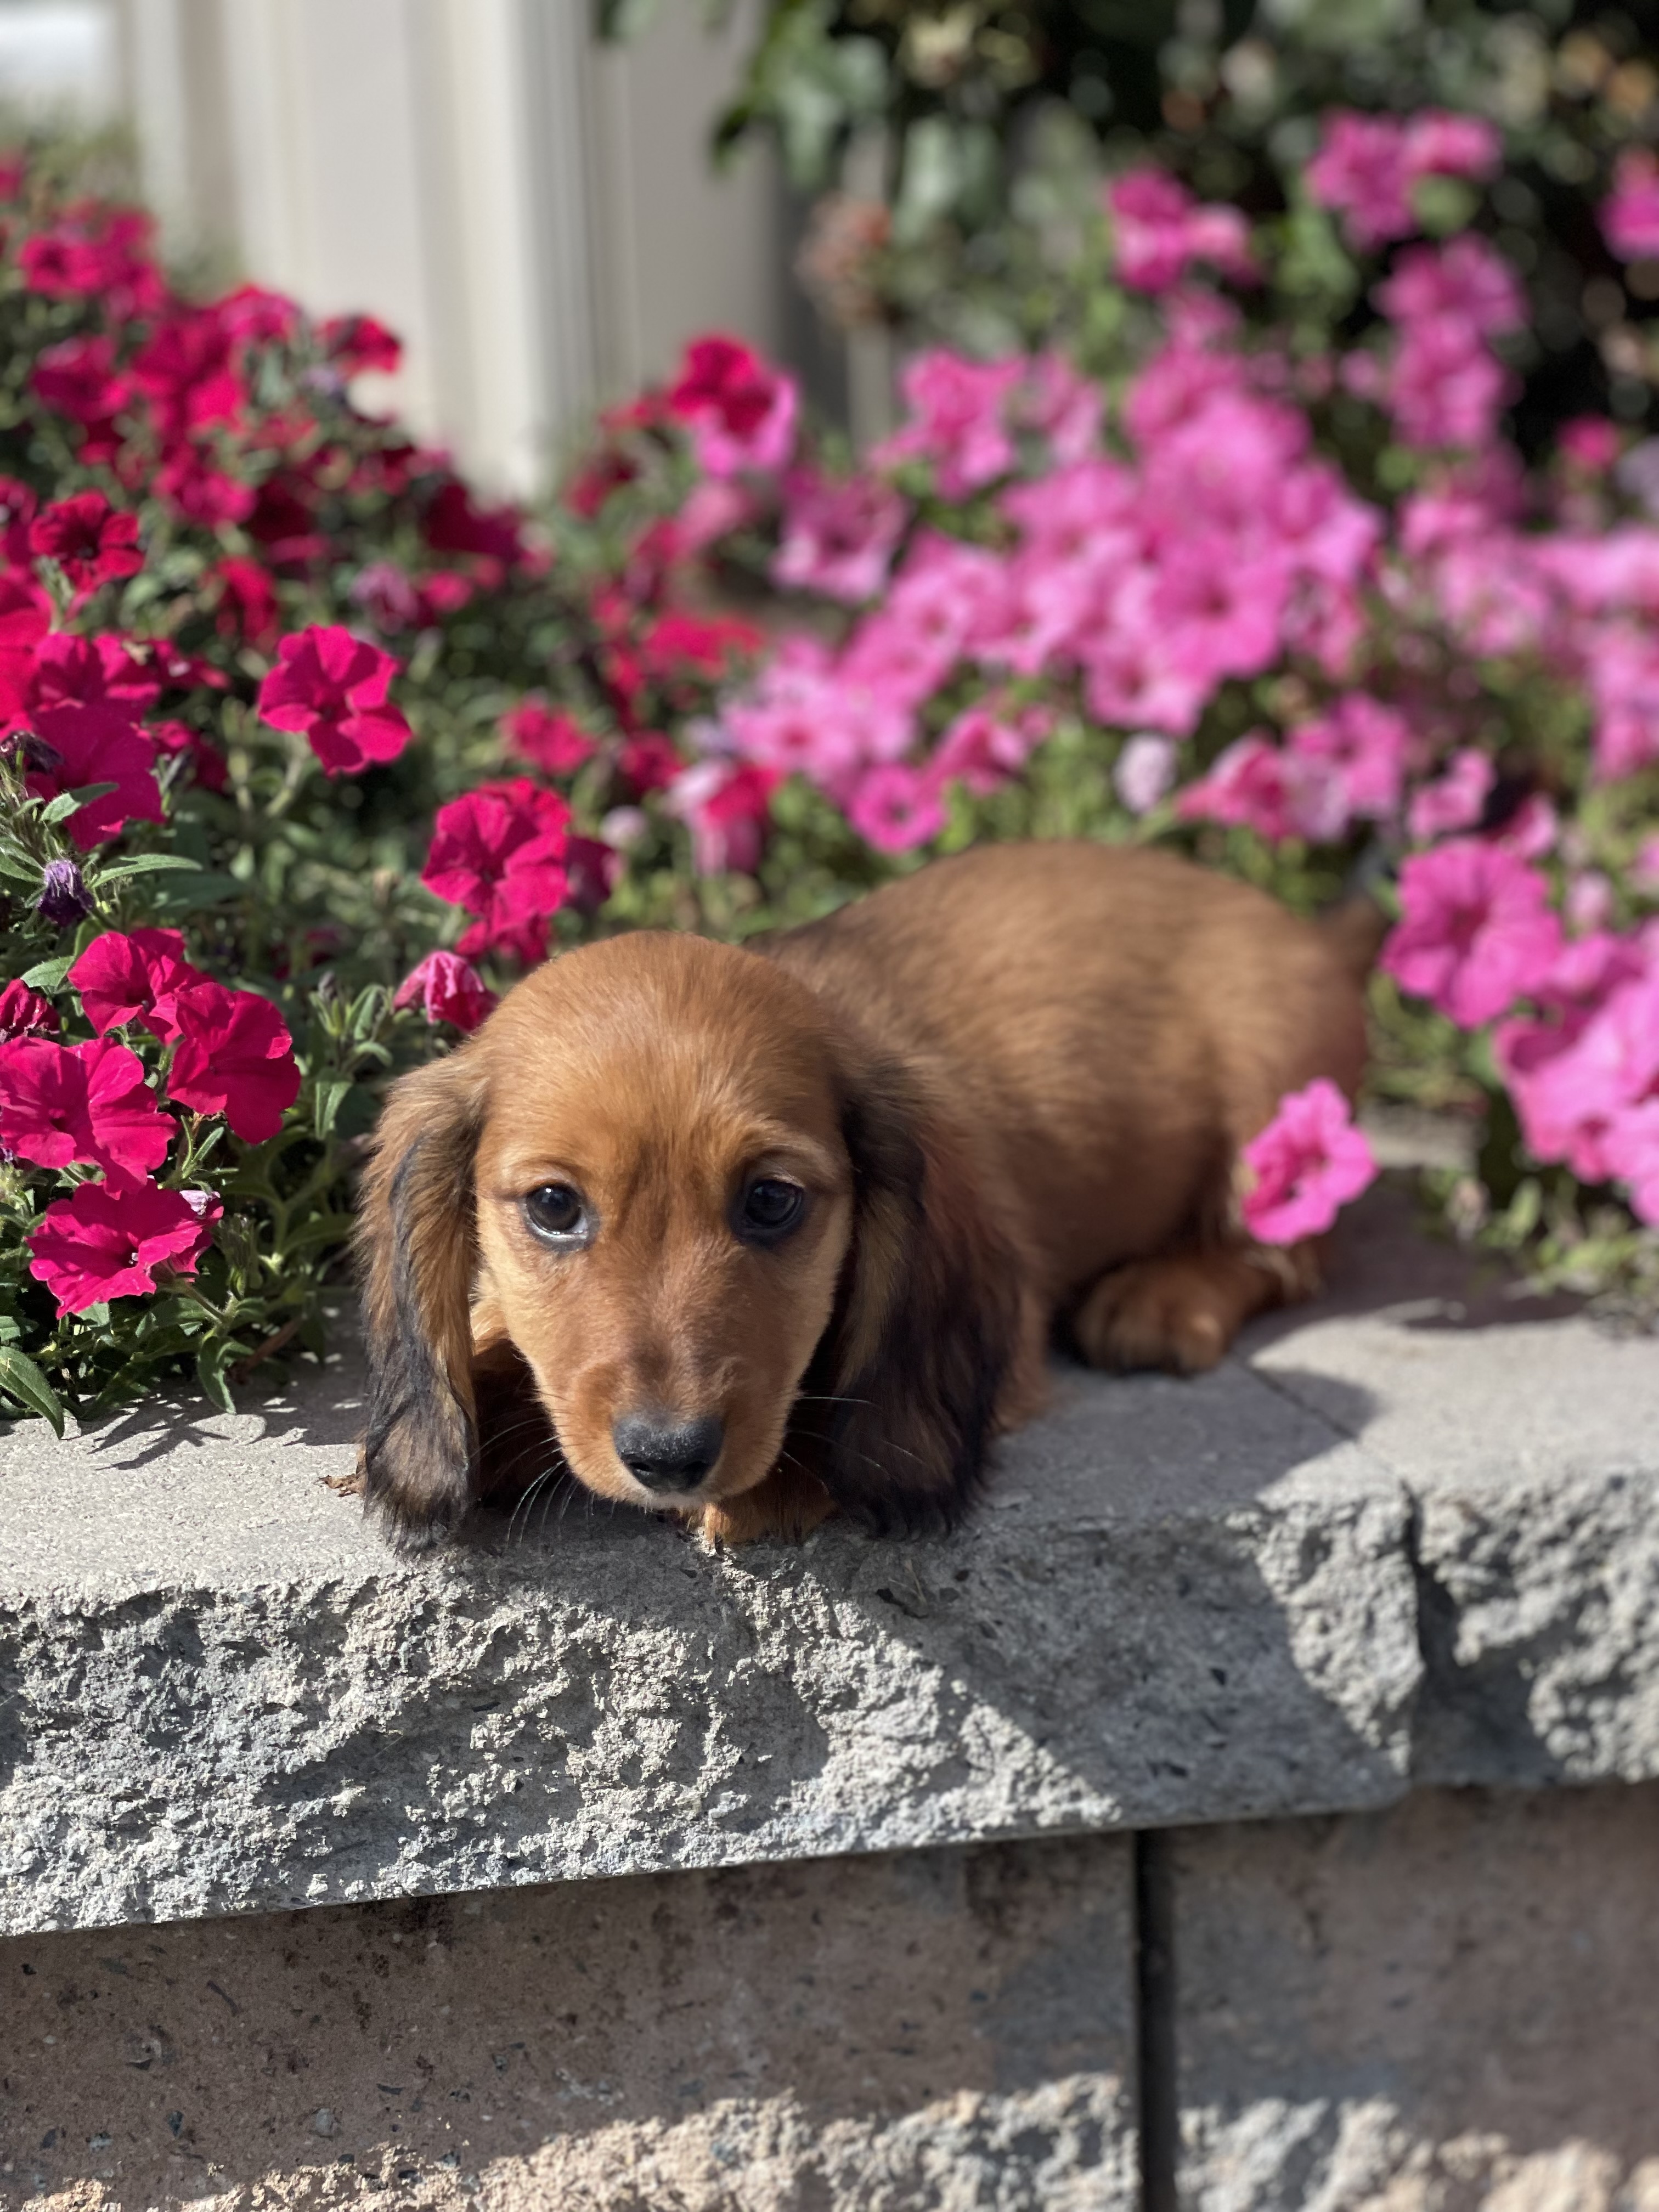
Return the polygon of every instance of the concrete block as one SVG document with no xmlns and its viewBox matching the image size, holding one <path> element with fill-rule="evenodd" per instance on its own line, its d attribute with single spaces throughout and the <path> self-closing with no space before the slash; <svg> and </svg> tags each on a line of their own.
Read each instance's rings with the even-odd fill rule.
<svg viewBox="0 0 1659 2212">
<path fill-rule="evenodd" d="M 1410 1546 L 1419 1585 L 1425 1680 L 1415 1717 L 1413 1776 L 1422 1782 L 1527 1785 L 1659 1778 L 1659 1346 L 1650 1336 L 1619 1336 L 1562 1302 L 1518 1297 L 1513 1283 L 1413 1234 L 1409 1217 L 1391 1194 L 1377 1192 L 1355 1213 L 1339 1249 L 1328 1299 L 1254 1333 L 1245 1353 L 1256 1371 L 1353 1438 L 1401 1481 L 1415 1501 Z"/>
<path fill-rule="evenodd" d="M 613 2212 L 763 2212 L 811 2206 L 818 2212 L 1127 2212 L 1136 2199 L 1130 1849 L 1126 1840 L 1100 1838 L 529 1888 L 492 1894 L 0 1942 L 0 2202 L 139 2212 L 194 2203 L 224 2208 L 384 2204 Z"/>
<path fill-rule="evenodd" d="M 1009 1443 L 982 1510 L 952 1540 L 882 1542 L 832 1526 L 805 1543 L 711 1557 L 671 1525 L 574 1496 L 510 1527 L 498 1516 L 454 1552 L 412 1567 L 395 1562 L 324 1479 L 349 1470 L 361 1407 L 345 1366 L 255 1413 L 145 1407 L 59 1446 L 35 1423 L 0 1445 L 7 1549 L 0 1571 L 0 1930 L 94 1925 L 652 1870 L 1389 1802 L 1407 1785 L 1419 1661 L 1404 1490 L 1319 1416 L 1237 1365 L 1196 1383 L 1060 1374 L 1049 1417 Z"/>
<path fill-rule="evenodd" d="M 1547 1795 L 1427 1791 L 1383 1814 L 1188 1832 L 1152 1844 L 1164 1854 L 1173 1938 L 1179 2205 L 1191 2212 L 1655 2212 L 1659 2188 L 1659 1787 Z"/>
</svg>

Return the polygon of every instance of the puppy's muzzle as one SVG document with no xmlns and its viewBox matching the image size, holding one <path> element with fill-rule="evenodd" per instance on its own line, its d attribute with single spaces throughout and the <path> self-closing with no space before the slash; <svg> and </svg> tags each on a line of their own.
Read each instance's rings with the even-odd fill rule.
<svg viewBox="0 0 1659 2212">
<path fill-rule="evenodd" d="M 699 1486 L 718 1462 L 724 1442 L 724 1423 L 714 1414 L 684 1421 L 655 1412 L 630 1414 L 618 1419 L 612 1426 L 612 1442 L 618 1457 L 630 1475 L 650 1491 L 665 1493 L 690 1492 Z"/>
</svg>

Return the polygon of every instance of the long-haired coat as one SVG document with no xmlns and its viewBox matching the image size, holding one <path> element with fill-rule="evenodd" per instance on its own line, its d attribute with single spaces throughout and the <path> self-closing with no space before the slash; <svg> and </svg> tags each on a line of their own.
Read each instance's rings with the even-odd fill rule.
<svg viewBox="0 0 1659 2212">
<path fill-rule="evenodd" d="M 823 921 L 744 951 L 691 937 L 642 932 L 562 956 L 525 978 L 460 1049 L 393 1086 L 362 1197 L 370 1399 L 363 1467 L 368 1504 L 404 1548 L 441 1539 L 490 1479 L 488 1430 L 525 1431 L 524 1406 L 538 1407 L 539 1449 L 599 1494 L 691 1516 L 728 1540 L 804 1529 L 840 1509 L 874 1526 L 953 1519 L 973 1494 L 992 1437 L 1035 1410 L 1054 1329 L 1093 1365 L 1198 1371 L 1216 1363 L 1248 1316 L 1316 1286 L 1311 1253 L 1254 1246 L 1237 1224 L 1237 1155 L 1288 1092 L 1324 1075 L 1352 1092 L 1362 1075 L 1367 921 L 1307 924 L 1245 885 L 1159 854 L 1048 842 L 994 847 L 931 866 Z"/>
</svg>

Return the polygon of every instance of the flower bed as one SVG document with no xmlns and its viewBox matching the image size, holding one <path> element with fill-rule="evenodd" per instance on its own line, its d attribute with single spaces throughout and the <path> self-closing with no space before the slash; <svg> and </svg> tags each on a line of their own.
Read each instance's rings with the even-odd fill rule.
<svg viewBox="0 0 1659 2212">
<path fill-rule="evenodd" d="M 1440 1190 L 1461 1230 L 1524 1249 L 1544 1274 L 1646 1297 L 1659 1267 L 1659 969 L 1650 919 L 1659 899 L 1659 530 L 1644 517 L 1646 457 L 1608 420 L 1577 420 L 1530 477 L 1503 434 L 1523 290 L 1480 223 L 1500 149 L 1469 118 L 1364 118 L 1329 117 L 1295 222 L 1257 227 L 1148 170 L 1112 186 L 1111 373 L 1097 380 L 1052 352 L 982 364 L 935 350 L 906 367 L 902 428 L 858 465 L 804 420 L 793 383 L 731 339 L 700 340 L 672 386 L 614 412 L 542 523 L 483 505 L 447 462 L 352 404 L 351 379 L 395 360 L 395 340 L 364 318 L 314 325 L 289 301 L 250 289 L 203 306 L 173 295 L 131 211 L 62 198 L 21 165 L 0 179 L 9 223 L 0 292 L 0 694 L 6 957 L 0 1006 L 0 1391 L 54 1419 L 191 1370 L 215 1397 L 276 1352 L 321 1348 L 324 1300 L 343 1280 L 352 1162 L 387 1073 L 476 1024 L 514 972 L 584 934 L 649 921 L 741 934 L 811 913 L 978 836 L 1075 835 L 1173 843 L 1312 908 L 1359 877 L 1399 906 L 1376 993 L 1378 1087 L 1477 1121 L 1481 1166 Z M 1242 1172 L 1246 1211 L 1301 1233 L 1364 1172 L 1334 1099 L 1297 1102 Z M 1615 252 L 1659 252 L 1659 186 L 1637 161 L 1603 214 Z"/>
</svg>

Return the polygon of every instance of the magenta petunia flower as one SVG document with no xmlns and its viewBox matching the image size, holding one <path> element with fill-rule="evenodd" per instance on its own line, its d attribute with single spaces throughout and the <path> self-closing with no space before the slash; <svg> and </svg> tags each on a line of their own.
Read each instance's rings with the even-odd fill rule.
<svg viewBox="0 0 1659 2212">
<path fill-rule="evenodd" d="M 1109 185 L 1105 200 L 1113 221 L 1116 275 L 1126 286 L 1152 294 L 1164 293 L 1181 281 L 1194 261 L 1205 262 L 1234 282 L 1249 283 L 1261 274 L 1249 251 L 1248 219 L 1238 210 L 1218 204 L 1201 205 L 1179 180 L 1158 168 L 1144 167 L 1126 173 Z"/>
<path fill-rule="evenodd" d="M 165 1267 L 179 1275 L 192 1275 L 211 1237 L 211 1224 L 223 1211 L 216 1199 L 198 1208 L 190 1195 L 146 1182 L 123 1184 L 83 1183 L 69 1198 L 53 1202 L 28 1240 L 33 1256 L 29 1271 L 57 1297 L 59 1318 L 105 1300 L 154 1292 L 156 1270 Z"/>
<path fill-rule="evenodd" d="M 165 818 L 154 770 L 155 746 L 125 702 L 107 700 L 93 703 L 67 701 L 34 713 L 36 732 L 54 756 L 51 767 L 30 767 L 26 778 L 30 793 L 45 798 L 97 783 L 112 783 L 116 787 L 76 809 L 64 826 L 82 852 L 117 835 L 129 820 L 160 822 Z"/>
<path fill-rule="evenodd" d="M 22 712 L 33 675 L 36 649 L 47 635 L 52 623 L 52 602 L 33 580 L 15 574 L 0 574 L 0 722 L 10 723 Z"/>
<path fill-rule="evenodd" d="M 1322 1077 L 1301 1091 L 1282 1097 L 1272 1121 L 1242 1149 L 1241 1158 L 1249 1179 L 1240 1202 L 1243 1222 L 1251 1235 L 1262 1243 L 1283 1246 L 1322 1233 L 1331 1226 L 1340 1207 L 1367 1188 L 1379 1170 L 1368 1139 L 1352 1125 L 1349 1103 L 1334 1084 Z"/>
<path fill-rule="evenodd" d="M 406 718 L 386 696 L 399 665 L 392 656 L 337 626 L 314 625 L 281 641 L 276 663 L 262 682 L 258 702 L 260 716 L 273 727 L 305 734 L 327 775 L 359 773 L 371 763 L 397 758 L 413 734 Z"/>
<path fill-rule="evenodd" d="M 136 514 L 115 511 L 101 493 L 88 490 L 52 504 L 40 511 L 28 526 L 28 544 L 33 554 L 56 561 L 73 586 L 77 605 L 107 581 L 138 573 L 144 562 L 138 544 L 138 522 Z"/>
<path fill-rule="evenodd" d="M 55 1032 L 59 1026 L 59 1016 L 49 1000 L 18 981 L 13 981 L 0 990 L 0 1042 L 16 1037 Z"/>
<path fill-rule="evenodd" d="M 873 599 L 881 589 L 908 515 L 907 503 L 889 486 L 872 476 L 837 481 L 811 471 L 792 472 L 786 481 L 781 538 L 770 568 L 774 581 L 787 588 L 817 592 L 851 604 Z"/>
<path fill-rule="evenodd" d="M 24 1036 L 0 1044 L 0 1145 L 40 1166 L 58 1169 L 76 1163 L 99 1166 L 116 1176 L 143 1175 L 166 1158 L 174 1126 L 147 1085 L 141 1060 L 126 1048 L 101 1038 L 70 1048 L 38 1036 Z"/>
<path fill-rule="evenodd" d="M 799 397 L 794 381 L 786 374 L 769 366 L 754 350 L 734 338 L 717 334 L 696 339 L 687 347 L 679 376 L 665 397 L 669 412 L 686 424 L 698 463 L 710 476 L 720 477 L 783 467 L 793 447 Z"/>
<path fill-rule="evenodd" d="M 1427 1000 L 1464 1029 L 1474 1028 L 1501 1015 L 1545 982 L 1561 948 L 1561 924 L 1549 907 L 1547 879 L 1512 851 L 1479 838 L 1455 839 L 1404 860 L 1400 882 L 1401 919 L 1385 945 L 1381 963 L 1406 989 Z"/>
<path fill-rule="evenodd" d="M 106 932 L 88 946 L 68 971 L 68 981 L 80 993 L 85 1014 L 100 1035 L 139 1019 L 163 1042 L 174 1042 L 181 1033 L 177 1006 L 179 994 L 210 980 L 184 958 L 184 936 L 174 930 L 140 928 L 127 933 Z"/>
<path fill-rule="evenodd" d="M 853 793 L 847 811 L 852 826 L 880 852 L 898 853 L 910 850 L 938 836 L 945 826 L 946 817 L 937 781 L 921 771 L 901 763 L 872 767 L 861 777 Z"/>
<path fill-rule="evenodd" d="M 1013 393 L 1026 374 L 1024 359 L 976 363 L 941 348 L 922 352 L 906 366 L 900 380 L 909 419 L 869 456 L 877 467 L 914 458 L 929 460 L 935 465 L 939 490 L 947 498 L 964 497 L 1012 471 L 1017 454 L 1006 421 Z"/>
<path fill-rule="evenodd" d="M 497 1003 L 496 994 L 489 990 L 470 962 L 452 952 L 440 950 L 428 954 L 406 977 L 395 994 L 393 1004 L 399 1008 L 419 1005 L 431 1025 L 445 1022 L 466 1033 L 477 1029 Z"/>
<path fill-rule="evenodd" d="M 543 699 L 531 696 L 507 714 L 501 726 L 507 750 L 551 775 L 570 775 L 592 757 L 597 749 L 596 742 L 568 714 L 550 708 Z"/>
<path fill-rule="evenodd" d="M 547 919 L 566 902 L 569 883 L 564 862 L 569 810 L 558 796 L 520 778 L 483 787 L 440 808 L 422 882 L 436 895 L 478 918 L 459 941 L 465 956 L 502 948 L 527 962 L 540 958 L 545 952 Z"/>
<path fill-rule="evenodd" d="M 223 1115 L 234 1133 L 246 1142 L 259 1144 L 275 1136 L 301 1084 L 289 1033 L 276 1008 L 257 993 L 229 989 L 204 979 L 176 996 L 174 1009 L 180 1036 L 167 1084 L 173 1100 L 198 1113 Z"/>
</svg>

